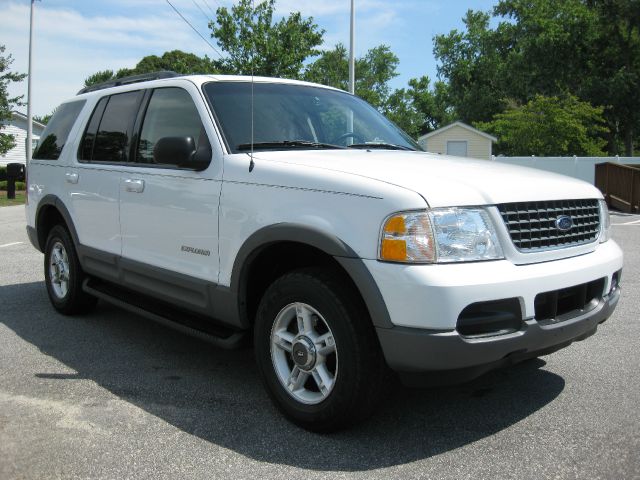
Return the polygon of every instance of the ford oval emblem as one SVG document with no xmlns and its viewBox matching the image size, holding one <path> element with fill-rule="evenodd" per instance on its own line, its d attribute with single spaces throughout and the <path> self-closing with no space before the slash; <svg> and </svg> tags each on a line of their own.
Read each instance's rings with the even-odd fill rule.
<svg viewBox="0 0 640 480">
<path fill-rule="evenodd" d="M 569 216 L 563 215 L 556 218 L 555 225 L 557 229 L 564 232 L 570 230 L 573 226 L 573 219 Z"/>
</svg>

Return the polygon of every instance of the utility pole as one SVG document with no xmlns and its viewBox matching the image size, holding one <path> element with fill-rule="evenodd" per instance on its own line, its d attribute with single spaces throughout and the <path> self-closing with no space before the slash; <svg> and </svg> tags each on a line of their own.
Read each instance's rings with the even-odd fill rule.
<svg viewBox="0 0 640 480">
<path fill-rule="evenodd" d="M 28 166 L 32 158 L 32 113 L 32 58 L 33 36 L 34 10 L 34 6 L 35 0 L 31 0 L 30 19 L 29 44 L 28 67 L 28 88 L 27 97 L 28 95 L 27 104 L 27 134 L 26 157 L 26 165 Z"/>
<path fill-rule="evenodd" d="M 351 94 L 355 94 L 355 8 L 354 1 L 356 0 L 351 0 L 351 9 L 350 32 L 350 45 L 349 68 L 349 90 Z"/>
</svg>

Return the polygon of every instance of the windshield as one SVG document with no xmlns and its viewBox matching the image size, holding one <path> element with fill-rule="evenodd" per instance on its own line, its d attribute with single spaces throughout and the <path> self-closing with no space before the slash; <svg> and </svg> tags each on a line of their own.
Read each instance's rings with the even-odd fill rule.
<svg viewBox="0 0 640 480">
<path fill-rule="evenodd" d="M 338 148 L 379 148 L 420 150 L 419 146 L 405 133 L 366 102 L 345 92 L 310 86 L 258 82 L 253 84 L 254 136 L 254 150 Z M 218 120 L 230 151 L 234 153 L 246 152 L 251 146 L 251 105 L 252 85 L 249 81 L 208 82 L 203 88 L 207 99 Z"/>
</svg>

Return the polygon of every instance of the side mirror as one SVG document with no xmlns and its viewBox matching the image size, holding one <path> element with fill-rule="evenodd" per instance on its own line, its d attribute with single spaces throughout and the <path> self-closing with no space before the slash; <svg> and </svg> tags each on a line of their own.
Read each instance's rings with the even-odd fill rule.
<svg viewBox="0 0 640 480">
<path fill-rule="evenodd" d="M 196 150 L 195 142 L 192 137 L 163 137 L 158 140 L 155 145 L 153 151 L 154 161 L 159 164 L 165 164 L 183 166 L 189 163 Z"/>
<path fill-rule="evenodd" d="M 163 137 L 156 142 L 153 153 L 155 162 L 159 164 L 167 164 L 200 171 L 207 168 L 211 160 L 212 152 L 208 140 L 201 142 L 197 149 L 193 137 Z"/>
</svg>

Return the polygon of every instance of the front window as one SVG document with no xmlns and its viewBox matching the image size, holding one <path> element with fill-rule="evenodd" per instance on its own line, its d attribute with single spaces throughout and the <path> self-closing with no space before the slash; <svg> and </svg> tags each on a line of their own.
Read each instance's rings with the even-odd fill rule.
<svg viewBox="0 0 640 480">
<path fill-rule="evenodd" d="M 231 82 L 211 82 L 204 85 L 204 92 L 220 124 L 228 146 L 233 153 L 247 152 L 252 146 L 252 110 L 253 114 L 253 146 L 254 150 L 300 148 L 382 148 L 408 150 L 421 149 L 410 137 L 363 100 L 341 91 L 311 86 L 271 83 Z"/>
<path fill-rule="evenodd" d="M 152 165 L 157 165 L 163 163 L 156 158 L 154 151 L 157 141 L 166 137 L 189 137 L 193 139 L 196 146 L 203 142 L 208 143 L 200 117 L 196 107 L 188 92 L 180 88 L 173 87 L 154 89 L 145 114 L 137 150 L 136 162 Z M 180 166 L 173 164 L 163 164 L 167 167 Z"/>
</svg>

